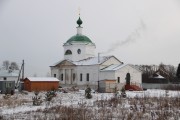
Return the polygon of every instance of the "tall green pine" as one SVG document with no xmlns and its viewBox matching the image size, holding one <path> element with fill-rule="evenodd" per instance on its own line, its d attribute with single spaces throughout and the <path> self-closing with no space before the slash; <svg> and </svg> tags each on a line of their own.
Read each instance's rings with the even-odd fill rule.
<svg viewBox="0 0 180 120">
<path fill-rule="evenodd" d="M 180 65 L 179 63 L 176 75 L 179 79 L 180 77 Z"/>
</svg>

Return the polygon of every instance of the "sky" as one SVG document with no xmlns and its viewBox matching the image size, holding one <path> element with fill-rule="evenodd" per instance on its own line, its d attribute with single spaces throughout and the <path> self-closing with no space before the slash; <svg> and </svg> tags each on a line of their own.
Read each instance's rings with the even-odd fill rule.
<svg viewBox="0 0 180 120">
<path fill-rule="evenodd" d="M 25 76 L 46 76 L 50 74 L 50 66 L 63 59 L 64 52 L 63 45 L 70 37 L 76 34 L 77 21 L 80 7 L 80 15 L 83 22 L 82 26 L 83 28 L 83 34 L 89 37 L 96 45 L 96 54 L 101 53 L 100 55 L 113 55 L 123 62 L 133 64 L 155 64 L 157 65 L 161 63 L 177 66 L 180 62 L 180 46 L 180 0 L 97 0 L 39 0 L 0 0 L 0 65 L 6 60 L 17 62 L 20 66 L 24 58 L 25 62 Z"/>
</svg>

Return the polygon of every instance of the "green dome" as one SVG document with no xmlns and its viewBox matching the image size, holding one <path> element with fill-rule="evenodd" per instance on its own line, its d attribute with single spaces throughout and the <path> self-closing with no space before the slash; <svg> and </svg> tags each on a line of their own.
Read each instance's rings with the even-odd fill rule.
<svg viewBox="0 0 180 120">
<path fill-rule="evenodd" d="M 71 37 L 66 43 L 79 42 L 88 43 L 92 43 L 92 42 L 87 36 L 83 35 L 77 35 L 79 34 L 76 35 Z"/>
</svg>

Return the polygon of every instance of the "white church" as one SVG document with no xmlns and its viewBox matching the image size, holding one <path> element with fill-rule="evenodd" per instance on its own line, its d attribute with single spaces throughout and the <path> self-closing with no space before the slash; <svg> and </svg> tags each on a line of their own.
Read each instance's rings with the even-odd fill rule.
<svg viewBox="0 0 180 120">
<path fill-rule="evenodd" d="M 88 85 L 96 89 L 99 85 L 99 81 L 104 81 L 106 80 L 111 81 L 115 81 L 116 85 L 121 87 L 126 84 L 135 84 L 139 86 L 141 86 L 142 80 L 142 75 L 141 71 L 132 65 L 128 64 L 125 64 L 114 56 L 105 56 L 95 55 L 95 51 L 96 47 L 94 43 L 86 36 L 82 34 L 82 31 L 83 27 L 81 27 L 82 21 L 80 17 L 77 21 L 78 26 L 77 29 L 77 34 L 73 36 L 68 40 L 64 43 L 63 48 L 64 46 L 64 59 L 51 66 L 50 65 L 51 71 L 51 76 L 58 78 L 60 81 L 60 85 L 63 86 L 73 86 L 84 87 Z"/>
</svg>

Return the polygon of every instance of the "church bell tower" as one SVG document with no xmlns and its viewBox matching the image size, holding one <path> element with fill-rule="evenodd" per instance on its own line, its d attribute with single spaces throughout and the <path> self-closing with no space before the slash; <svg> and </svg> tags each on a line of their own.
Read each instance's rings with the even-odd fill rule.
<svg viewBox="0 0 180 120">
<path fill-rule="evenodd" d="M 82 34 L 82 31 L 83 27 L 81 27 L 82 23 L 83 23 L 80 17 L 80 15 L 77 21 L 78 26 L 76 27 L 77 29 L 77 34 L 73 36 L 68 40 L 67 40 L 66 44 L 65 42 L 63 46 L 64 48 L 64 59 L 67 59 L 73 61 L 77 61 L 88 58 L 89 57 L 94 57 L 95 55 L 95 48 L 96 48 L 94 43 L 86 36 Z"/>
</svg>

